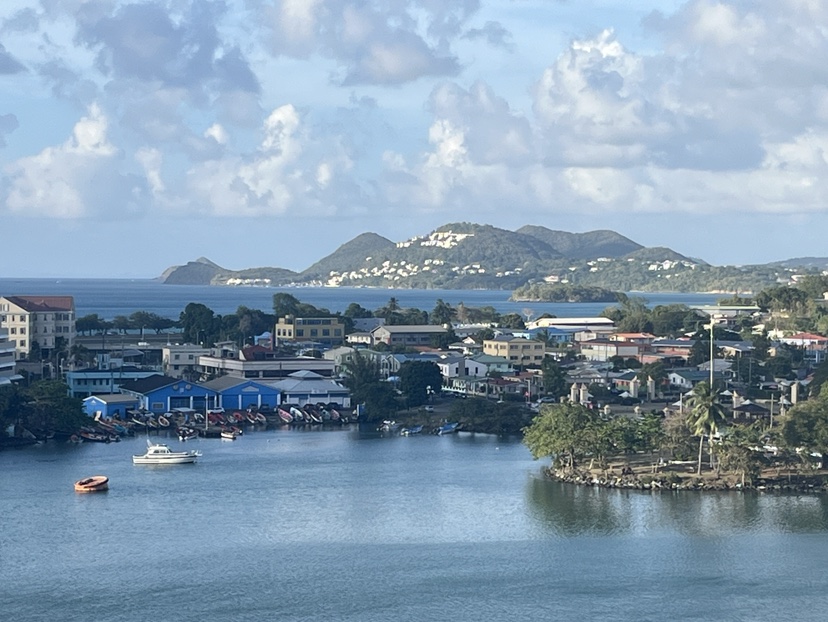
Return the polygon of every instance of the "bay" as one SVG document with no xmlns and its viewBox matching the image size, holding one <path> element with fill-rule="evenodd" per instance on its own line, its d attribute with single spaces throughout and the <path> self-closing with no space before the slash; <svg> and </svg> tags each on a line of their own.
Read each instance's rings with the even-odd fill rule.
<svg viewBox="0 0 828 622">
<path fill-rule="evenodd" d="M 469 621 L 490 620 L 823 620 L 828 580 L 821 567 L 828 538 L 828 508 L 824 497 L 745 494 L 650 493 L 580 488 L 548 482 L 518 440 L 463 433 L 454 436 L 384 437 L 354 427 L 328 431 L 285 429 L 250 431 L 235 442 L 204 439 L 184 445 L 201 449 L 204 455 L 197 464 L 168 467 L 132 466 L 130 454 L 143 452 L 143 437 L 112 444 L 49 444 L 0 453 L 0 609 L 6 619 L 22 622 L 38 620 L 144 622 L 148 619 L 208 622 L 223 620 Z M 73 480 L 100 472 L 111 478 L 110 491 L 83 496 L 72 491 Z"/>
<path fill-rule="evenodd" d="M 281 292 L 288 293 L 309 304 L 335 312 L 345 310 L 350 303 L 355 302 L 370 310 L 379 309 L 394 296 L 402 307 L 411 307 L 432 311 L 438 298 L 455 307 L 461 302 L 470 307 L 492 306 L 500 313 L 521 313 L 529 308 L 535 317 L 548 313 L 561 317 L 590 317 L 598 314 L 610 304 L 606 303 L 536 303 L 508 301 L 511 292 L 502 290 L 422 290 L 366 288 L 327 288 L 321 287 L 271 288 L 180 285 L 168 285 L 155 280 L 99 279 L 26 279 L 0 278 L 0 295 L 70 295 L 74 297 L 78 318 L 95 312 L 108 321 L 119 315 L 129 315 L 136 311 L 149 311 L 164 317 L 177 319 L 188 303 L 194 302 L 204 304 L 218 314 L 232 314 L 242 305 L 271 313 L 273 294 Z M 630 293 L 647 299 L 650 305 L 665 304 L 711 304 L 721 298 L 721 294 L 695 293 Z"/>
</svg>

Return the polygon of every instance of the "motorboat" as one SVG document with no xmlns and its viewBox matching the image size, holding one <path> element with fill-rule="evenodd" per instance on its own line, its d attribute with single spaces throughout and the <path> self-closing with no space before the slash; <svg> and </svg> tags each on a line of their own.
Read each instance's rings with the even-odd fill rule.
<svg viewBox="0 0 828 622">
<path fill-rule="evenodd" d="M 178 452 L 173 452 L 167 445 L 158 443 L 151 443 L 148 439 L 146 453 L 132 456 L 133 464 L 180 464 L 195 463 L 197 459 L 202 456 L 201 452 L 194 450 Z"/>
<path fill-rule="evenodd" d="M 178 429 L 178 434 L 179 440 L 183 442 L 194 439 L 198 438 L 199 434 L 197 430 L 193 428 L 187 427 L 182 427 Z"/>
<path fill-rule="evenodd" d="M 73 488 L 77 492 L 100 492 L 108 490 L 108 477 L 99 475 L 96 475 L 76 481 Z"/>
<path fill-rule="evenodd" d="M 460 424 L 456 422 L 451 423 L 447 423 L 441 426 L 437 429 L 436 434 L 441 435 L 451 434 L 457 432 Z"/>
<path fill-rule="evenodd" d="M 407 427 L 403 428 L 400 433 L 404 436 L 416 435 L 421 433 L 423 429 L 423 425 L 414 425 L 416 426 Z"/>
<path fill-rule="evenodd" d="M 236 432 L 232 430 L 222 430 L 220 434 L 220 438 L 224 440 L 236 440 L 237 436 Z"/>
</svg>

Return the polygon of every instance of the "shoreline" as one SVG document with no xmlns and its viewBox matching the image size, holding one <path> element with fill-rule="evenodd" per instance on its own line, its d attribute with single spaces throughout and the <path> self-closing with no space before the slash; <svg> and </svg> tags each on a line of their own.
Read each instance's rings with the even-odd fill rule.
<svg viewBox="0 0 828 622">
<path fill-rule="evenodd" d="M 807 475 L 785 474 L 787 475 L 757 477 L 755 481 L 742 483 L 741 478 L 731 475 L 717 477 L 712 473 L 706 473 L 701 476 L 666 472 L 647 473 L 637 472 L 622 474 L 611 469 L 606 472 L 585 469 L 577 470 L 572 473 L 563 473 L 550 466 L 543 469 L 544 476 L 550 480 L 573 485 L 597 488 L 635 490 L 657 492 L 695 491 L 700 492 L 746 492 L 769 493 L 820 494 L 828 493 L 828 472 L 822 471 L 817 474 Z"/>
</svg>

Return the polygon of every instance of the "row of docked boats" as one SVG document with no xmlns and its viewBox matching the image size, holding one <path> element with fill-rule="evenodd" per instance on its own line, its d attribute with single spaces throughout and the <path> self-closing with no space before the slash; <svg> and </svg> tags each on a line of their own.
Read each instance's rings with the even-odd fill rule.
<svg viewBox="0 0 828 622">
<path fill-rule="evenodd" d="M 378 427 L 378 431 L 393 434 L 398 434 L 404 436 L 409 436 L 423 433 L 424 425 L 402 426 L 393 420 L 385 420 Z M 460 423 L 456 422 L 449 422 L 431 430 L 431 434 L 441 435 L 445 435 L 454 433 L 460 431 Z"/>
</svg>

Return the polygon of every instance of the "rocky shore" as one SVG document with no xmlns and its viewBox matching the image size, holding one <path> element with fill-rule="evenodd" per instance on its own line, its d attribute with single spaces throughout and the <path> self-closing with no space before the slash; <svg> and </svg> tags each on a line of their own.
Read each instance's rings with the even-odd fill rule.
<svg viewBox="0 0 828 622">
<path fill-rule="evenodd" d="M 805 494 L 820 494 L 828 492 L 828 481 L 825 474 L 806 477 L 792 477 L 784 476 L 770 478 L 766 477 L 758 478 L 755 482 L 742 484 L 741 480 L 730 477 L 717 478 L 709 474 L 703 477 L 693 476 L 681 476 L 675 473 L 628 473 L 622 474 L 610 472 L 606 474 L 587 471 L 561 472 L 549 467 L 545 471 L 546 476 L 553 480 L 576 485 L 614 489 L 661 491 L 748 491 Z"/>
</svg>

